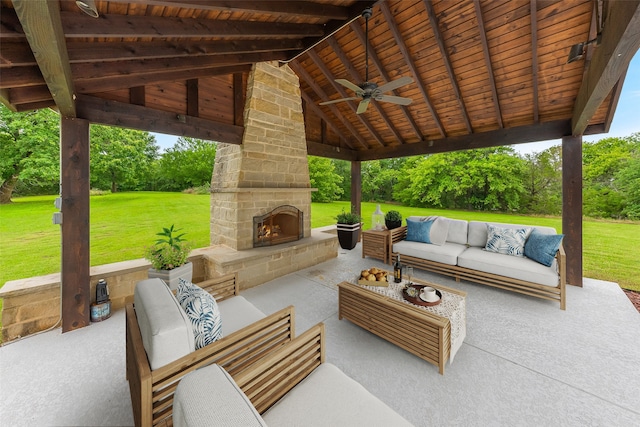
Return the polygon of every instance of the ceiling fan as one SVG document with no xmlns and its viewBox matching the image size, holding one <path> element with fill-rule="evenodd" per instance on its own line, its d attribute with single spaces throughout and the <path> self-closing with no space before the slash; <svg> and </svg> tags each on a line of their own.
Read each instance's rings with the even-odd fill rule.
<svg viewBox="0 0 640 427">
<path fill-rule="evenodd" d="M 372 15 L 372 8 L 366 8 L 361 14 L 366 19 L 365 30 L 365 55 L 366 59 L 365 66 L 365 82 L 359 85 L 357 85 L 345 79 L 335 79 L 336 82 L 354 91 L 357 96 L 322 102 L 318 105 L 326 105 L 340 102 L 360 100 L 356 113 L 361 114 L 365 112 L 372 99 L 377 101 L 386 102 L 402 105 L 409 105 L 413 101 L 409 98 L 390 95 L 385 95 L 384 93 L 395 89 L 413 82 L 413 79 L 409 77 L 403 77 L 379 86 L 375 83 L 369 81 L 368 68 L 368 23 L 369 19 Z"/>
</svg>

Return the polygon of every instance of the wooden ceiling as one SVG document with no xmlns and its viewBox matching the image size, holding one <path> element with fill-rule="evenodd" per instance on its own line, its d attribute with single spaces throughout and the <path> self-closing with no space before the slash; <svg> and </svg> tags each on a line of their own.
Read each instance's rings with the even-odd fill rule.
<svg viewBox="0 0 640 427">
<path fill-rule="evenodd" d="M 241 144 L 243 99 L 251 63 L 274 60 L 290 66 L 300 77 L 309 153 L 350 160 L 365 160 L 554 139 L 565 136 L 608 132 L 629 63 L 640 46 L 640 1 L 573 0 L 555 1 L 528 0 L 246 1 L 160 0 L 95 1 L 99 18 L 88 17 L 72 1 L 2 0 L 0 14 L 0 101 L 15 111 L 54 107 L 64 116 L 84 118 L 94 122 Z M 365 114 L 355 114 L 359 100 L 319 106 L 321 102 L 355 95 L 334 81 L 342 78 L 360 85 L 365 79 L 365 45 L 369 42 L 369 80 L 380 85 L 406 75 L 414 81 L 388 94 L 413 99 L 409 106 L 372 101 Z M 588 45 L 584 59 L 566 63 L 572 45 L 597 38 L 599 42 Z M 367 41 L 362 10 L 373 6 Z"/>
</svg>

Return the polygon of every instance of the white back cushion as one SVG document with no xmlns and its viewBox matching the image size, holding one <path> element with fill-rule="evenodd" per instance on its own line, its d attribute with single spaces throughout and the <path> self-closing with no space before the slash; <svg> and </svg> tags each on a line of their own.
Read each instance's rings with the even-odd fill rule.
<svg viewBox="0 0 640 427">
<path fill-rule="evenodd" d="M 141 281 L 137 283 L 134 293 L 134 305 L 144 347 L 152 370 L 157 369 L 190 353 L 195 350 L 194 338 L 191 323 L 168 286 L 160 279 L 155 278 Z"/>
<path fill-rule="evenodd" d="M 513 229 L 531 227 L 526 225 L 515 224 L 495 223 L 491 222 L 469 221 L 468 238 L 468 245 L 474 247 L 485 247 L 487 242 L 488 235 L 487 224 L 490 224 L 499 227 Z M 536 226 L 538 227 L 533 227 L 541 233 L 544 234 L 556 234 L 556 230 L 551 227 Z"/>
</svg>

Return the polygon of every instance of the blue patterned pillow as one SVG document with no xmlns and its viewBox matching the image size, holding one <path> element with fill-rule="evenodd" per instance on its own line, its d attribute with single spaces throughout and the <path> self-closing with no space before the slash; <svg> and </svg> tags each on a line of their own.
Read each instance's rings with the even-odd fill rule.
<svg viewBox="0 0 640 427">
<path fill-rule="evenodd" d="M 179 279 L 177 291 L 177 299 L 192 324 L 195 340 L 195 350 L 201 348 L 223 337 L 222 336 L 221 318 L 219 309 L 213 296 L 196 285 L 183 279 Z"/>
<path fill-rule="evenodd" d="M 539 232 L 534 229 L 530 235 L 525 245 L 524 254 L 526 257 L 546 266 L 550 267 L 552 264 L 561 242 L 564 236 L 563 234 L 544 234 Z"/>
<path fill-rule="evenodd" d="M 521 257 L 524 257 L 524 248 L 526 240 L 531 233 L 533 229 L 532 227 L 520 228 L 503 228 L 487 224 L 488 237 L 485 250 L 492 252 Z"/>
<path fill-rule="evenodd" d="M 419 221 L 415 221 L 407 218 L 407 235 L 406 240 L 427 243 L 431 243 L 430 237 L 430 233 L 431 227 L 435 220 Z"/>
</svg>

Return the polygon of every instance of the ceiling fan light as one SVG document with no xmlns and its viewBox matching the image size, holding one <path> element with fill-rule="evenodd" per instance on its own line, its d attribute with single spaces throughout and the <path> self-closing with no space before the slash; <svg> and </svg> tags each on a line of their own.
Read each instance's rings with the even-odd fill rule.
<svg viewBox="0 0 640 427">
<path fill-rule="evenodd" d="M 569 55 L 567 63 L 570 63 L 580 59 L 584 56 L 584 52 L 585 44 L 587 43 L 579 43 L 572 46 Z"/>
<path fill-rule="evenodd" d="M 94 0 L 76 0 L 76 4 L 83 12 L 92 17 L 97 18 L 99 15 Z"/>
</svg>

